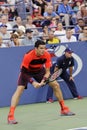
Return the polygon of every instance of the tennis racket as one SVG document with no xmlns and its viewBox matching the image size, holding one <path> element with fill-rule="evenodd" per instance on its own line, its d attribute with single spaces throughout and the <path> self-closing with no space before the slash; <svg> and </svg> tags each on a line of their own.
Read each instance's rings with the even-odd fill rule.
<svg viewBox="0 0 87 130">
<path fill-rule="evenodd" d="M 52 82 L 58 78 L 62 73 L 62 69 L 59 69 L 56 71 L 52 74 L 51 74 L 49 78 L 45 81 L 47 85 L 49 82 Z"/>
</svg>

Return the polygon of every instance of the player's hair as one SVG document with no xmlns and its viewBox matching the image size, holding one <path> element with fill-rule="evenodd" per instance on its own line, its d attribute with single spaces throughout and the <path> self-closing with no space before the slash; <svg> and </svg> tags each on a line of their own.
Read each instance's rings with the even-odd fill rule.
<svg viewBox="0 0 87 130">
<path fill-rule="evenodd" d="M 45 45 L 45 42 L 41 40 L 37 40 L 35 43 L 35 47 L 38 48 L 40 44 L 41 45 Z"/>
</svg>

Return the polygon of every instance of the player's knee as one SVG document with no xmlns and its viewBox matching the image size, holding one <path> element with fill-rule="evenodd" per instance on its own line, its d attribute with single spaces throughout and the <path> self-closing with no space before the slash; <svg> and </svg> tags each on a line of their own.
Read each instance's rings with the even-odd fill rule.
<svg viewBox="0 0 87 130">
<path fill-rule="evenodd" d="M 60 89 L 60 86 L 58 82 L 55 82 L 53 85 L 53 89 L 56 89 L 54 90 L 58 89 L 57 90 Z"/>
<path fill-rule="evenodd" d="M 59 84 L 56 84 L 54 88 L 55 90 L 59 90 L 60 88 Z"/>
</svg>

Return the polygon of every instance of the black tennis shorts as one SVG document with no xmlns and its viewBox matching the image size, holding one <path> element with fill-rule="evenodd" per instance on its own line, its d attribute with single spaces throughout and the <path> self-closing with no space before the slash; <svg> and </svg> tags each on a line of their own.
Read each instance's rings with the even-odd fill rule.
<svg viewBox="0 0 87 130">
<path fill-rule="evenodd" d="M 30 79 L 31 77 L 34 81 L 35 80 L 40 83 L 43 78 L 44 75 L 46 71 L 45 72 L 45 68 L 41 68 L 38 72 L 30 72 L 28 73 L 24 72 L 20 72 L 18 79 L 18 86 L 22 85 L 26 87 L 24 88 L 27 89 L 27 84 L 30 83 Z"/>
</svg>

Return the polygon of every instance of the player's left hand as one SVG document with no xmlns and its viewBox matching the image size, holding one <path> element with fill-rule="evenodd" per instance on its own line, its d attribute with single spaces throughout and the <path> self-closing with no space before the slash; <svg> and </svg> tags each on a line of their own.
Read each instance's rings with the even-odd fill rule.
<svg viewBox="0 0 87 130">
<path fill-rule="evenodd" d="M 41 84 L 35 81 L 31 84 L 35 87 L 33 88 L 40 88 L 41 86 Z"/>
<path fill-rule="evenodd" d="M 42 80 L 40 83 L 40 85 L 41 87 L 45 85 L 46 83 L 46 82 Z"/>
</svg>

